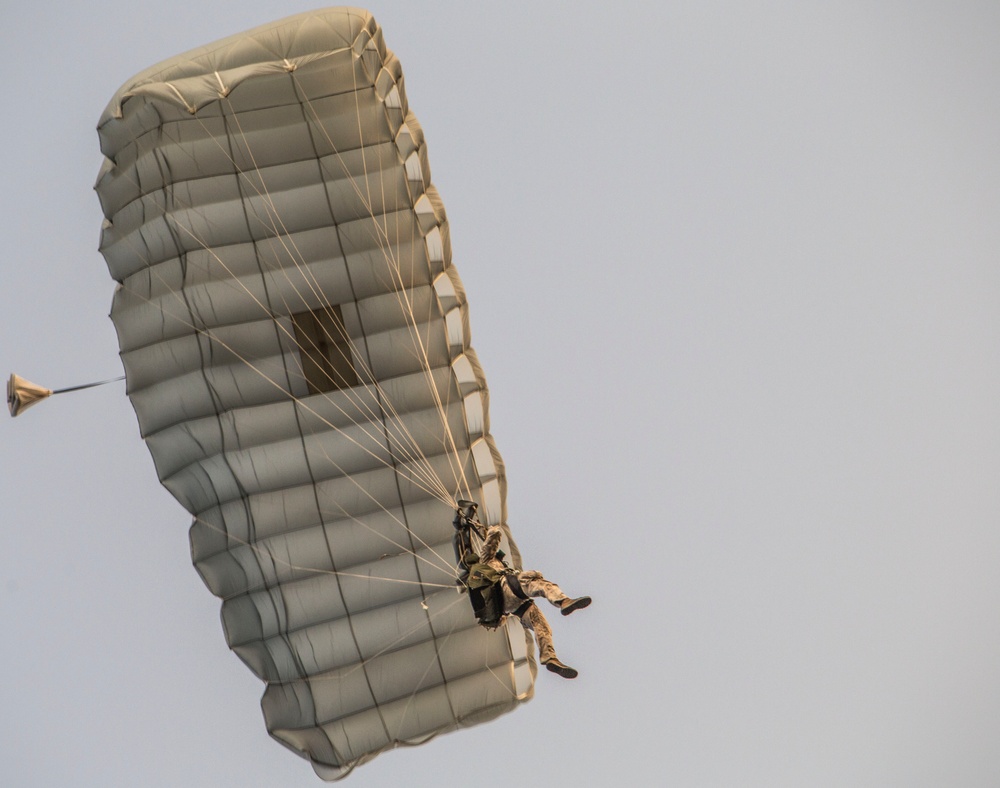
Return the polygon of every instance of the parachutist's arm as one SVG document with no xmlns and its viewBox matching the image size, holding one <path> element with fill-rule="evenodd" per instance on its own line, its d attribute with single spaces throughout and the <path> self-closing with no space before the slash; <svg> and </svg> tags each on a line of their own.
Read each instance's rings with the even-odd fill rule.
<svg viewBox="0 0 1000 788">
<path fill-rule="evenodd" d="M 453 525 L 457 530 L 466 529 L 474 530 L 480 537 L 486 539 L 482 525 L 478 522 L 465 514 L 460 508 L 453 521 Z"/>
<path fill-rule="evenodd" d="M 502 529 L 498 525 L 493 525 L 488 528 L 483 548 L 481 552 L 481 562 L 487 563 L 495 558 L 503 535 Z"/>
</svg>

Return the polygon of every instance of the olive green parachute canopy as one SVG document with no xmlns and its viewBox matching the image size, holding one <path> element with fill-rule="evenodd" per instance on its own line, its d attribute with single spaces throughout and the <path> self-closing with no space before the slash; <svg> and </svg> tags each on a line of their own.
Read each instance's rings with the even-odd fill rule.
<svg viewBox="0 0 1000 788">
<path fill-rule="evenodd" d="M 100 247 L 117 286 L 112 306 L 130 398 L 160 481 L 194 517 L 189 536 L 194 564 L 211 591 L 222 599 L 222 621 L 229 646 L 266 685 L 261 706 L 271 736 L 311 761 L 319 776 L 335 780 L 386 749 L 492 719 L 531 697 L 536 667 L 530 642 L 517 622 L 492 632 L 477 626 L 467 597 L 457 592 L 452 519 L 458 499 L 478 500 L 483 524 L 505 523 L 506 474 L 489 429 L 487 386 L 470 338 L 466 293 L 453 266 L 445 207 L 431 182 L 424 135 L 408 105 L 400 66 L 371 15 L 358 9 L 337 8 L 298 15 L 195 50 L 146 70 L 120 88 L 99 122 L 104 162 L 96 187 L 106 219 Z M 515 544 L 504 545 L 516 566 L 521 565 Z"/>
<path fill-rule="evenodd" d="M 7 383 L 7 399 L 10 415 L 15 417 L 28 408 L 40 401 L 51 396 L 54 392 L 50 389 L 35 384 L 15 374 L 11 374 Z"/>
</svg>

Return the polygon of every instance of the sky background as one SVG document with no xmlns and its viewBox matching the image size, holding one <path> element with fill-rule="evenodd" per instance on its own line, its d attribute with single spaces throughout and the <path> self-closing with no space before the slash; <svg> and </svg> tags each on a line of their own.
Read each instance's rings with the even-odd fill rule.
<svg viewBox="0 0 1000 788">
<path fill-rule="evenodd" d="M 472 337 L 490 383 L 492 430 L 508 468 L 510 522 L 527 564 L 595 603 L 585 612 L 552 621 L 560 656 L 582 672 L 572 683 L 542 672 L 533 701 L 494 723 L 382 756 L 353 774 L 348 784 L 616 786 L 1000 786 L 1000 264 L 1000 6 L 993 2 L 593 2 L 399 3 L 369 5 L 404 68 L 408 98 L 427 135 L 432 173 L 449 213 L 454 257 L 471 301 Z M 160 487 L 121 384 L 55 398 L 0 426 L 0 783 L 13 786 L 320 786 L 307 762 L 267 737 L 258 703 L 263 687 L 226 647 L 215 600 L 189 563 L 187 513 Z M 101 162 L 95 124 L 114 91 L 133 74 L 170 55 L 311 7 L 273 0 L 67 3 L 40 0 L 4 6 L 0 36 L 3 58 L 1 367 L 54 389 L 121 374 L 109 311 L 113 284 L 97 248 L 101 212 L 92 188 Z"/>
</svg>

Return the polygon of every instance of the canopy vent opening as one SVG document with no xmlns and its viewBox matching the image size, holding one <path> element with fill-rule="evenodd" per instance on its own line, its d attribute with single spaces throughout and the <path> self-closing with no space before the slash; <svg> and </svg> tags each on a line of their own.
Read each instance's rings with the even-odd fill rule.
<svg viewBox="0 0 1000 788">
<path fill-rule="evenodd" d="M 350 339 L 345 328 L 340 305 L 335 305 L 291 316 L 297 342 L 301 352 L 303 371 L 310 394 L 317 394 L 358 385 L 359 379 L 354 365 Z"/>
</svg>

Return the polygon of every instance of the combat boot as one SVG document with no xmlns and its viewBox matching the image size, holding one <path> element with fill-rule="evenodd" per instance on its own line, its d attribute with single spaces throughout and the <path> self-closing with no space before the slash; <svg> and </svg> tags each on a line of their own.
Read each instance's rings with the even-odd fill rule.
<svg viewBox="0 0 1000 788">
<path fill-rule="evenodd" d="M 578 598 L 572 599 L 568 598 L 563 600 L 560 604 L 561 612 L 562 616 L 567 616 L 576 610 L 585 608 L 590 605 L 592 600 L 589 596 L 583 596 Z"/>
<path fill-rule="evenodd" d="M 564 678 L 571 679 L 575 678 L 579 675 L 577 670 L 564 664 L 554 657 L 543 663 L 549 671 L 554 672 Z"/>
</svg>

